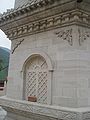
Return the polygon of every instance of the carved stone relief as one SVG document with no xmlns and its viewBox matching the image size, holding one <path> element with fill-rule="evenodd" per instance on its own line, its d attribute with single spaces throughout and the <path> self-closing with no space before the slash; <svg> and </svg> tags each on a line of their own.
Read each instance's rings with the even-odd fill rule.
<svg viewBox="0 0 90 120">
<path fill-rule="evenodd" d="M 72 47 L 73 43 L 72 33 L 72 29 L 67 29 L 69 30 L 63 30 L 59 32 L 54 33 L 58 36 L 56 37 L 62 38 L 60 39 L 67 41 Z"/>
<path fill-rule="evenodd" d="M 89 21 L 87 22 L 88 19 L 86 18 L 90 17 L 88 16 L 84 13 L 79 11 L 77 12 L 78 11 L 72 12 L 72 10 L 69 14 L 63 13 L 64 14 L 55 15 L 52 17 L 45 17 L 44 19 L 40 20 L 36 20 L 34 21 L 33 19 L 33 22 L 28 22 L 27 24 L 23 23 L 25 24 L 18 26 L 20 27 L 15 27 L 11 29 L 11 27 L 8 31 L 8 29 L 5 29 L 5 33 L 9 39 L 13 40 L 14 39 L 19 37 L 28 35 L 33 34 L 44 31 L 51 29 L 53 29 L 57 27 L 67 26 L 65 25 L 69 24 L 68 25 L 73 22 L 76 22 L 81 21 L 83 23 L 88 24 L 89 22 Z M 70 40 L 70 45 L 72 45 L 72 43 Z M 42 15 L 43 17 L 43 14 Z M 81 19 L 82 18 L 84 19 Z M 86 22 L 85 20 L 86 19 Z M 3 23 L 3 20 L 2 21 Z"/>
<path fill-rule="evenodd" d="M 84 41 L 87 40 L 88 37 L 89 39 L 90 35 L 90 31 L 84 30 L 86 29 L 78 28 L 79 38 L 79 45 L 81 46 Z"/>
<path fill-rule="evenodd" d="M 74 39 L 72 34 L 72 30 L 74 29 L 70 29 L 66 30 L 62 30 L 58 32 L 55 33 L 57 36 L 58 37 L 62 39 L 62 40 L 66 40 L 72 47 L 73 43 L 73 39 Z M 81 46 L 83 42 L 89 38 L 90 38 L 90 30 L 86 30 L 85 28 L 79 28 L 77 29 L 78 31 L 78 42 L 79 46 Z"/>
<path fill-rule="evenodd" d="M 15 51 L 24 40 L 25 39 L 18 39 L 20 40 L 15 40 L 15 42 L 12 49 L 12 55 Z"/>
<path fill-rule="evenodd" d="M 48 117 L 49 119 L 51 118 L 55 119 L 58 118 L 58 120 L 77 120 L 77 119 L 79 120 L 77 112 L 73 112 L 66 110 L 68 111 L 64 110 L 57 109 L 57 106 L 55 109 L 54 105 L 51 109 L 49 106 L 47 107 L 43 105 L 43 106 L 37 104 L 33 104 L 29 102 L 17 101 L 8 100 L 0 99 L 0 105 L 1 103 L 3 107 L 4 106 L 5 109 L 6 107 L 6 111 L 8 107 L 8 110 L 13 111 L 11 112 L 17 113 L 18 110 L 18 114 L 21 114 L 22 116 L 22 113 L 27 115 L 28 111 L 30 115 L 31 116 L 26 116 L 29 117 L 33 116 L 33 112 L 35 117 L 37 115 L 43 116 L 41 115 Z"/>
</svg>

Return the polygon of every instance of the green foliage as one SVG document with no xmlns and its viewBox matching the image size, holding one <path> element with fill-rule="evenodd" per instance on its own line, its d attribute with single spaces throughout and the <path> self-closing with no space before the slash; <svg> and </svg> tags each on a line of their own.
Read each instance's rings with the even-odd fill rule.
<svg viewBox="0 0 90 120">
<path fill-rule="evenodd" d="M 4 60 L 0 59 L 0 72 L 3 68 L 3 61 Z"/>
<path fill-rule="evenodd" d="M 0 47 L 0 81 L 4 81 L 7 80 L 8 73 L 8 69 L 9 59 L 10 52 L 8 51 L 7 50 L 7 49 Z"/>
</svg>

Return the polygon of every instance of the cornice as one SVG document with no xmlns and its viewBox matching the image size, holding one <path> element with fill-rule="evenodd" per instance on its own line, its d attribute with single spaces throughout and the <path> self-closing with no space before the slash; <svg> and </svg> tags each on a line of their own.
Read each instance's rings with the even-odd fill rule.
<svg viewBox="0 0 90 120">
<path fill-rule="evenodd" d="M 62 27 L 67 25 L 76 24 L 85 25 L 89 27 L 90 25 L 90 13 L 86 11 L 78 9 L 77 5 L 76 0 L 67 0 L 68 2 L 66 4 L 62 3 L 61 4 L 59 0 L 43 0 L 43 2 L 41 1 L 37 3 L 30 5 L 25 6 L 16 10 L 12 10 L 4 15 L 0 18 L 0 27 L 5 33 L 10 40 L 12 40 L 21 37 L 33 34 L 44 31 L 50 30 L 58 27 Z M 32 7 L 33 9 L 30 8 Z"/>
<path fill-rule="evenodd" d="M 52 29 L 59 27 L 65 26 L 67 25 L 76 24 L 87 25 L 89 28 L 90 24 L 90 18 L 88 14 L 83 12 L 84 11 L 75 10 L 77 11 L 73 11 L 66 13 L 57 15 L 45 18 L 41 20 L 37 20 L 37 21 L 26 24 L 10 29 L 4 31 L 8 38 L 12 40 L 16 38 L 22 37 L 28 35 L 33 34 L 44 31 Z"/>
<path fill-rule="evenodd" d="M 71 5 L 74 5 L 76 9 L 77 8 L 84 10 L 83 9 L 86 11 L 90 11 L 89 6 L 89 5 L 86 1 L 81 3 L 82 4 L 78 4 L 77 0 L 65 0 L 67 1 L 59 0 L 34 0 L 36 1 L 32 0 L 35 1 L 33 3 L 29 1 L 28 3 L 22 6 L 15 9 L 8 9 L 7 12 L 2 13 L 4 14 L 0 14 L 0 24 L 5 22 L 8 21 L 9 21 L 16 18 L 29 13 L 32 14 L 36 11 L 40 11 L 39 12 L 43 10 L 44 8 L 44 11 L 48 8 L 52 9 L 50 8 L 56 6 L 62 7 L 60 6 L 64 5 L 65 6 L 62 12 L 64 12 L 66 8 L 65 4 L 67 4 L 67 7 L 69 11 L 71 6 L 68 6 L 68 3 L 76 3 Z M 86 6 L 85 8 L 86 4 L 88 6 L 86 10 Z M 85 4 L 85 7 L 84 5 Z"/>
<path fill-rule="evenodd" d="M 39 0 L 41 1 L 37 2 L 30 4 L 32 3 L 27 3 L 27 4 L 17 8 L 17 9 L 6 10 L 8 11 L 6 12 L 5 12 L 1 15 L 0 16 L 0 21 L 1 23 L 5 21 L 9 20 L 21 15 L 25 14 L 29 12 L 35 11 L 37 9 L 48 5 L 49 4 L 55 3 L 53 2 L 56 0 Z"/>
<path fill-rule="evenodd" d="M 46 4 L 46 6 L 42 6 L 40 7 L 29 11 L 25 10 L 26 11 L 21 13 L 21 12 L 19 11 L 23 9 L 12 10 L 9 12 L 7 12 L 2 15 L 1 14 L 0 21 L 0 26 L 2 27 L 4 25 L 11 23 L 15 21 L 18 21 L 18 23 L 20 19 L 20 22 L 24 20 L 21 19 L 27 20 L 25 18 L 29 19 L 31 20 L 27 22 L 36 21 L 38 19 L 47 18 L 45 17 L 51 16 L 62 13 L 66 11 L 70 11 L 74 9 L 75 7 L 76 9 L 76 0 L 66 0 L 70 2 L 68 2 L 64 4 L 65 3 L 60 3 L 60 1 L 58 0 L 50 0 L 48 1 L 51 3 Z M 25 9 L 26 9 L 26 7 L 22 8 Z M 49 1 L 54 1 L 52 2 Z M 46 1 L 44 0 L 42 0 L 44 1 Z M 46 0 L 47 2 L 48 0 Z M 29 7 L 31 7 L 30 5 Z M 8 16 L 9 14 L 9 18 Z"/>
<path fill-rule="evenodd" d="M 23 5 L 23 6 L 16 9 L 12 9 L 7 11 L 8 12 L 4 12 L 1 16 L 0 14 L 0 23 L 4 23 L 4 22 L 9 20 L 10 21 L 12 19 L 14 19 L 23 15 L 30 13 L 31 14 L 37 11 L 41 12 L 40 11 L 40 9 L 43 10 L 43 7 L 45 11 L 47 7 L 50 7 L 56 2 L 60 0 L 39 0 L 39 2 L 32 3 L 34 4 L 29 3 L 25 5 Z M 59 2 L 58 3 L 59 5 Z"/>
</svg>

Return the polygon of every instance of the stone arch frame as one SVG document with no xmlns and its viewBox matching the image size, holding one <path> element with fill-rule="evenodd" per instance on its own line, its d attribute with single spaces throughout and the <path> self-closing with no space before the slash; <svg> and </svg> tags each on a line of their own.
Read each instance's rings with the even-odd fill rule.
<svg viewBox="0 0 90 120">
<path fill-rule="evenodd" d="M 48 90 L 47 99 L 47 104 L 50 104 L 48 105 L 52 104 L 52 100 L 51 102 L 52 98 L 51 100 L 52 94 L 51 96 L 52 92 L 51 94 L 52 89 L 51 91 L 52 87 L 51 89 L 52 83 L 52 79 L 53 71 L 53 67 L 52 62 L 50 58 L 46 53 L 39 51 L 35 51 L 31 53 L 26 59 L 24 63 L 22 68 L 23 76 L 23 99 L 25 99 L 25 86 L 24 88 L 25 80 L 25 67 L 28 62 L 28 60 L 29 62 L 31 58 L 36 56 L 40 56 L 46 61 L 48 68 L 48 83 L 47 92 Z"/>
</svg>

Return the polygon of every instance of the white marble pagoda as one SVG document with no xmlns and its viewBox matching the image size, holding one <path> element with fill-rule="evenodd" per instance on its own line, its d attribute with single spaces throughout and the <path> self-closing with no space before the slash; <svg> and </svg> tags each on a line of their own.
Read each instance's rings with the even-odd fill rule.
<svg viewBox="0 0 90 120">
<path fill-rule="evenodd" d="M 7 86 L 7 92 L 6 96 L 0 98 L 0 104 L 7 112 L 6 120 L 90 120 L 90 0 L 15 0 L 15 8 L 8 11 L 0 16 L 0 28 L 7 36 L 12 42 L 11 53 L 10 57 L 9 72 Z"/>
</svg>

